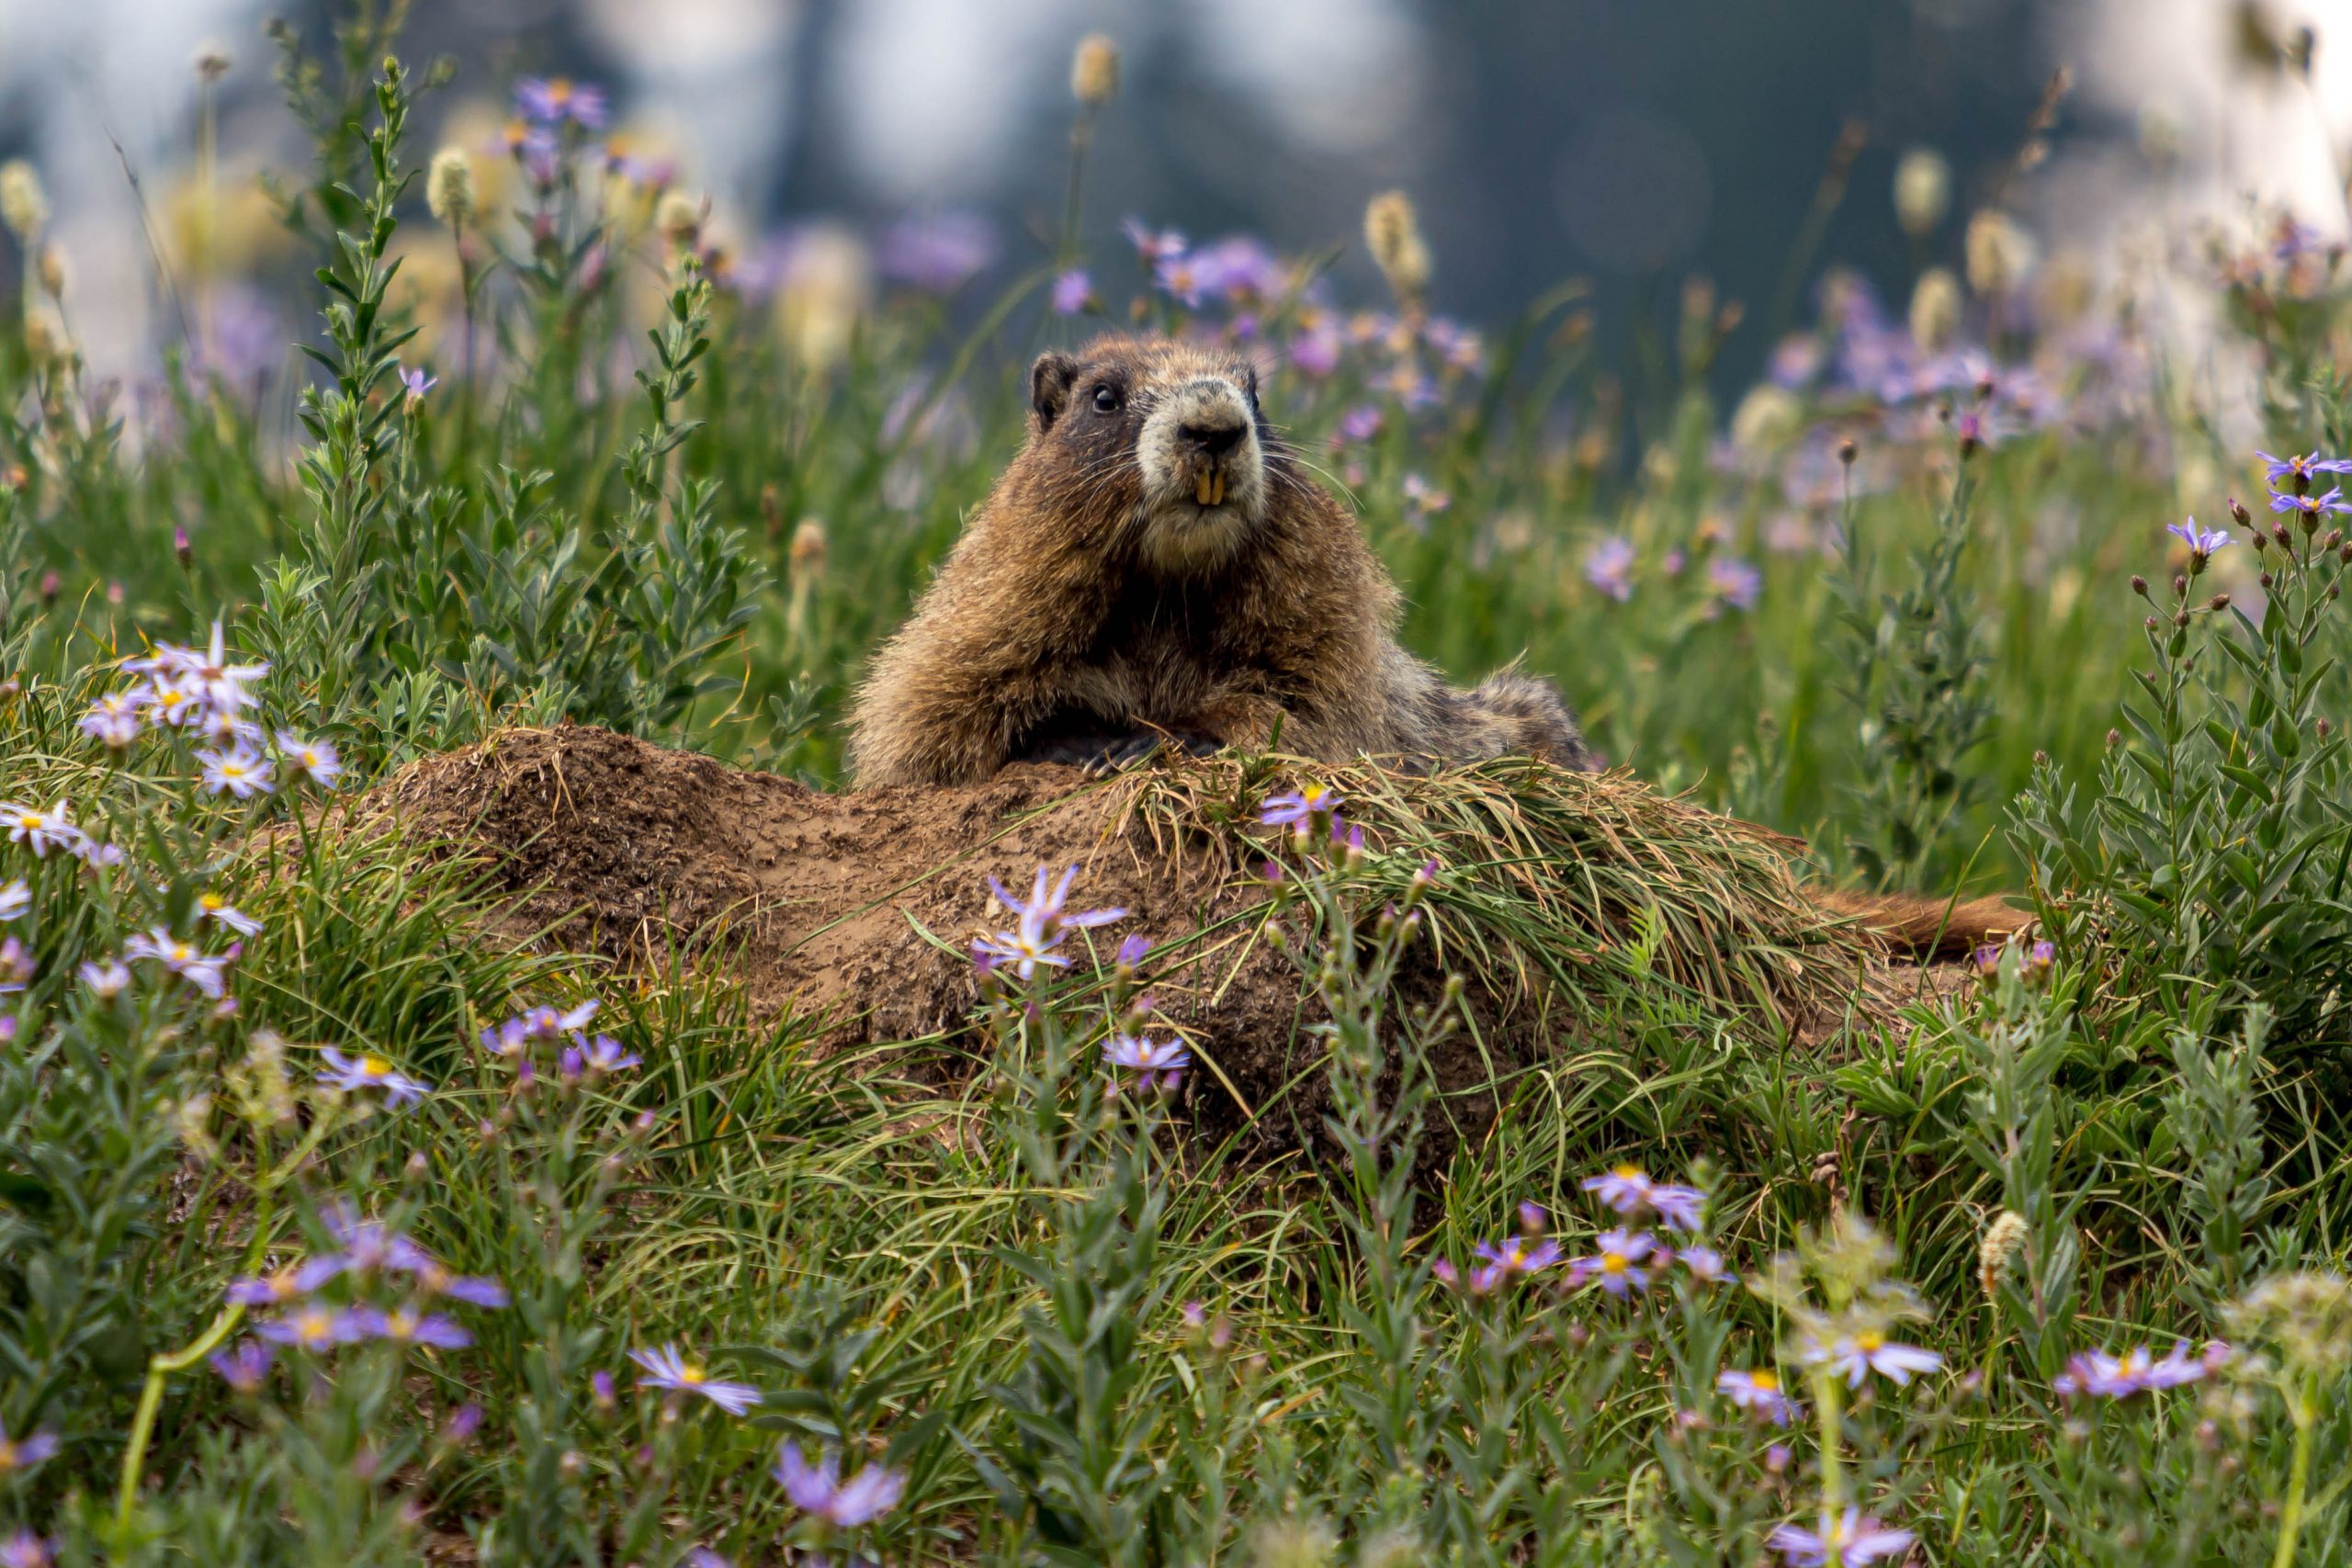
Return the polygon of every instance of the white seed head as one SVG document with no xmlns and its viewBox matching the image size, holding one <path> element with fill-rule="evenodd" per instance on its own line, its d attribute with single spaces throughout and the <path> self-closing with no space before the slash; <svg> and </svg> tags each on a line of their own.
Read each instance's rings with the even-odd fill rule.
<svg viewBox="0 0 2352 1568">
<path fill-rule="evenodd" d="M 216 82 L 231 69 L 232 60 L 225 46 L 216 39 L 208 39 L 198 46 L 193 59 L 194 69 L 201 82 L 208 84 Z"/>
<path fill-rule="evenodd" d="M 1950 345 L 1959 332 L 1963 303 L 1960 283 L 1947 268 L 1933 267 L 1921 274 L 1909 306 L 1909 327 L 1916 344 L 1923 354 L 1935 355 Z"/>
<path fill-rule="evenodd" d="M 1968 287 L 1981 297 L 2004 295 L 2022 286 L 2030 276 L 2038 257 L 2038 249 L 2031 236 L 2007 214 L 1996 209 L 1986 209 L 1971 217 L 1964 239 L 1964 259 Z"/>
<path fill-rule="evenodd" d="M 427 183 L 427 205 L 434 218 L 454 228 L 469 223 L 475 212 L 473 171 L 469 156 L 461 147 L 451 145 L 437 151 L 430 164 Z"/>
<path fill-rule="evenodd" d="M 1401 190 L 1394 190 L 1374 197 L 1365 209 L 1365 239 L 1370 252 L 1400 305 L 1417 305 L 1431 278 L 1432 256 L 1419 231 L 1416 210 L 1410 197 Z"/>
<path fill-rule="evenodd" d="M 70 283 L 70 271 L 65 256 L 60 248 L 53 243 L 42 246 L 36 262 L 36 276 L 41 289 L 54 301 L 62 303 Z"/>
<path fill-rule="evenodd" d="M 675 245 L 691 244 L 697 236 L 707 215 L 707 204 L 681 191 L 672 190 L 664 194 L 657 205 L 654 217 L 656 229 Z"/>
<path fill-rule="evenodd" d="M 1914 238 L 1922 238 L 1932 232 L 1948 213 L 1951 197 L 1951 170 L 1948 162 L 1934 150 L 1917 146 L 1905 152 L 1898 163 L 1894 182 L 1894 203 L 1899 225 Z"/>
<path fill-rule="evenodd" d="M 1106 36 L 1096 32 L 1082 39 L 1076 49 L 1072 61 L 1071 90 L 1078 102 L 1089 108 L 1099 108 L 1115 94 L 1119 79 L 1121 58 L 1116 45 Z"/>
<path fill-rule="evenodd" d="M 1979 1281 L 1981 1290 L 1988 1301 L 1996 1297 L 2001 1279 L 2008 1265 L 2020 1252 L 2029 1237 L 2030 1227 L 2027 1221 L 2015 1212 L 2004 1210 L 1987 1228 L 1980 1243 L 1979 1264 Z"/>
<path fill-rule="evenodd" d="M 1732 417 L 1729 433 L 1734 446 L 1743 454 L 1758 455 L 1775 451 L 1796 434 L 1803 418 L 1796 396 L 1783 389 L 1765 381 L 1747 392 Z"/>
<path fill-rule="evenodd" d="M 51 211 L 39 175 L 30 164 L 19 158 L 0 164 L 0 223 L 4 223 L 21 242 L 28 243 L 45 228 Z"/>
<path fill-rule="evenodd" d="M 842 363 L 849 354 L 858 324 L 871 308 L 873 292 L 872 269 L 865 245 L 849 231 L 828 224 L 807 231 L 795 244 L 776 297 L 777 327 L 787 353 L 797 365 L 820 374 Z"/>
</svg>

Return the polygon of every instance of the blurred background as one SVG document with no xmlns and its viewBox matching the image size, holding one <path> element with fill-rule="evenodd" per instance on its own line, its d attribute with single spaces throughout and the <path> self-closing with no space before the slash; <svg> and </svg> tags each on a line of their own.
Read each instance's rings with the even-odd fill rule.
<svg viewBox="0 0 2352 1568">
<path fill-rule="evenodd" d="M 1925 265 L 1960 265 L 1966 215 L 1996 200 L 2019 220 L 2036 257 L 2104 268 L 2188 212 L 2228 218 L 2249 194 L 2284 203 L 2325 237 L 2346 230 L 2339 161 L 2352 139 L 2352 55 L 2327 48 L 2352 0 L 2254 6 L 2219 0 L 1568 0 L 1538 6 L 1431 0 L 1166 0 L 1146 6 L 1074 0 L 421 0 L 409 12 L 404 54 L 453 60 L 455 79 L 427 100 L 417 152 L 451 140 L 494 156 L 517 73 L 602 84 L 618 133 L 714 205 L 713 229 L 748 265 L 812 219 L 834 220 L 888 249 L 891 223 L 912 214 L 899 265 L 1008 277 L 1047 258 L 1063 197 L 1074 41 L 1099 29 L 1121 46 L 1123 85 L 1102 120 L 1087 175 L 1089 257 L 1124 250 L 1117 220 L 1132 214 L 1195 237 L 1250 233 L 1287 253 L 1329 249 L 1370 288 L 1358 230 L 1366 196 L 1396 186 L 1414 195 L 1437 261 L 1434 308 L 1491 327 L 1566 277 L 1589 278 L 1606 355 L 1637 358 L 1693 274 L 1746 308 L 1718 370 L 1732 384 L 1751 379 L 1825 260 L 1855 265 L 1898 301 Z M 124 374 L 153 365 L 158 331 L 154 258 L 245 276 L 274 243 L 257 177 L 308 152 L 272 79 L 271 17 L 323 40 L 334 8 L 242 0 L 0 0 L 0 156 L 28 159 L 46 184 L 54 236 L 76 269 L 74 334 L 96 370 Z M 1905 152 L 1932 151 L 1950 186 L 1932 220 L 1900 224 L 1892 191 Z M 262 297 L 224 313 L 216 347 L 263 349 L 298 329 Z M 2032 168 L 2017 166 L 2046 82 L 2063 65 L 2075 80 Z M 197 221 L 201 97 L 217 112 L 218 214 Z"/>
</svg>

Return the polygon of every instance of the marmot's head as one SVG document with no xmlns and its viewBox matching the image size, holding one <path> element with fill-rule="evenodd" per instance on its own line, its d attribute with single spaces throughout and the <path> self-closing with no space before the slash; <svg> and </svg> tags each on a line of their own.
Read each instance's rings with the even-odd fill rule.
<svg viewBox="0 0 2352 1568">
<path fill-rule="evenodd" d="M 1215 344 L 1113 335 L 1094 339 L 1075 355 L 1046 352 L 1032 367 L 1030 452 L 1046 457 L 1064 505 L 1114 520 L 1131 537 L 1141 558 L 1158 570 L 1178 575 L 1211 570 L 1229 559 L 1266 515 L 1272 486 L 1289 462 L 1264 424 L 1258 402 L 1256 367 L 1248 357 Z"/>
</svg>

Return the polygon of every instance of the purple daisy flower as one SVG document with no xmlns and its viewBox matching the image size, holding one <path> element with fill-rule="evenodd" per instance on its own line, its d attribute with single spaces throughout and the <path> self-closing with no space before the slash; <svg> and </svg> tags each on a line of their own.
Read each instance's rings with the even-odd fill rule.
<svg viewBox="0 0 2352 1568">
<path fill-rule="evenodd" d="M 699 1363 L 687 1360 L 673 1342 L 653 1350 L 630 1350 L 628 1356 L 649 1374 L 638 1379 L 638 1387 L 662 1390 L 683 1395 L 699 1395 L 730 1414 L 740 1416 L 762 1402 L 762 1392 L 750 1384 L 712 1379 Z"/>
<path fill-rule="evenodd" d="M 472 1335 L 447 1315 L 403 1307 L 386 1312 L 365 1306 L 354 1309 L 353 1317 L 362 1336 L 404 1345 L 415 1345 L 451 1349 L 463 1348 L 472 1344 Z"/>
<path fill-rule="evenodd" d="M 209 1359 L 209 1364 L 233 1392 L 249 1395 L 258 1393 L 264 1385 L 274 1362 L 275 1351 L 266 1341 L 245 1339 L 228 1350 L 214 1354 Z"/>
<path fill-rule="evenodd" d="M 2274 494 L 2270 501 L 2270 511 L 2280 513 L 2292 513 L 2312 524 L 2323 515 L 2352 512 L 2352 502 L 2345 502 L 2343 489 L 2338 485 L 2321 494 Z"/>
<path fill-rule="evenodd" d="M 50 1542 L 28 1529 L 20 1529 L 0 1542 L 0 1568 L 53 1568 L 55 1560 Z"/>
<path fill-rule="evenodd" d="M 1309 783 L 1295 790 L 1270 796 L 1262 805 L 1258 820 L 1263 825 L 1290 827 L 1302 845 L 1312 834 L 1317 823 L 1327 821 L 1335 839 L 1341 833 L 1340 807 L 1345 804 L 1345 797 L 1321 783 Z"/>
<path fill-rule="evenodd" d="M 217 795 L 227 793 L 242 800 L 272 791 L 272 762 L 243 739 L 228 750 L 204 750 L 195 754 L 202 769 L 202 785 L 208 792 Z"/>
<path fill-rule="evenodd" d="M 1093 289 L 1088 274 L 1083 268 L 1071 268 L 1059 273 L 1054 280 L 1051 292 L 1051 307 L 1057 313 L 1067 316 L 1078 314 L 1087 309 L 1093 297 Z"/>
<path fill-rule="evenodd" d="M 1707 569 L 1707 580 L 1710 592 L 1718 606 L 1726 606 L 1742 611 L 1751 610 L 1759 599 L 1762 581 L 1760 570 L 1750 562 L 1736 557 L 1716 557 L 1710 560 Z"/>
<path fill-rule="evenodd" d="M 1561 1262 L 1565 1252 L 1555 1241 L 1522 1235 L 1499 1243 L 1477 1243 L 1473 1253 L 1494 1275 L 1495 1282 L 1536 1274 Z"/>
<path fill-rule="evenodd" d="M 608 121 L 608 104 L 605 90 L 598 85 L 576 82 L 565 77 L 546 78 L 524 77 L 517 80 L 514 90 L 516 112 L 540 127 L 554 128 L 568 120 L 586 130 L 601 130 Z"/>
<path fill-rule="evenodd" d="M 432 1084 L 401 1073 L 387 1058 L 369 1053 L 351 1056 L 333 1047 L 321 1048 L 328 1068 L 318 1075 L 318 1081 L 325 1087 L 348 1093 L 365 1089 L 379 1089 L 384 1090 L 388 1106 L 397 1108 L 416 1102 L 432 1090 Z"/>
<path fill-rule="evenodd" d="M 1719 1375 L 1716 1387 L 1740 1409 L 1776 1426 L 1788 1427 L 1793 1418 L 1796 1408 L 1783 1390 L 1776 1372 L 1769 1369 L 1726 1371 Z"/>
<path fill-rule="evenodd" d="M 1913 1531 L 1883 1529 L 1876 1518 L 1850 1506 L 1836 1517 L 1825 1511 L 1818 1519 L 1819 1529 L 1810 1531 L 1789 1522 L 1779 1526 L 1766 1538 L 1767 1548 L 1781 1552 L 1788 1568 L 1822 1568 L 1834 1559 L 1845 1568 L 1856 1568 L 1882 1559 L 1898 1557 L 1908 1551 L 1915 1540 Z"/>
<path fill-rule="evenodd" d="M 22 1438 L 13 1438 L 0 1429 L 0 1477 L 32 1468 L 52 1457 L 59 1450 L 60 1440 L 54 1432 L 38 1428 Z"/>
<path fill-rule="evenodd" d="M 2182 539 L 2188 546 L 2193 556 L 2201 559 L 2232 544 L 2233 540 L 2226 531 L 2203 529 L 2191 515 L 2181 525 L 2167 525 L 2166 532 Z"/>
<path fill-rule="evenodd" d="M 45 812 L 29 806 L 13 803 L 0 804 L 0 820 L 6 823 L 10 842 L 23 844 L 38 858 L 45 857 L 51 848 L 72 849 L 83 837 L 80 829 L 73 825 L 65 804 L 62 801 Z"/>
<path fill-rule="evenodd" d="M 217 1000 L 224 995 L 227 956 L 203 954 L 190 942 L 173 936 L 165 928 L 157 926 L 146 932 L 133 933 L 124 943 L 125 957 L 137 960 L 153 960 L 206 997 Z"/>
<path fill-rule="evenodd" d="M 843 1529 L 858 1528 L 888 1512 L 901 1498 L 908 1480 L 906 1473 L 870 1463 L 844 1483 L 841 1477 L 839 1453 L 828 1449 L 820 1463 L 811 1466 L 796 1443 L 780 1444 L 777 1461 L 772 1472 L 795 1507 Z"/>
<path fill-rule="evenodd" d="M 438 382 L 438 378 L 429 374 L 421 367 L 403 367 L 399 374 L 399 379 L 405 391 L 406 397 L 412 400 L 422 400 Z"/>
<path fill-rule="evenodd" d="M 2317 476 L 2324 474 L 2341 475 L 2352 472 L 2352 459 L 2339 458 L 2322 459 L 2316 450 L 2301 456 L 2290 454 L 2282 457 L 2257 449 L 2256 456 L 2267 465 L 2267 481 L 2275 489 L 2288 483 L 2299 491 L 2307 489 Z"/>
<path fill-rule="evenodd" d="M 1620 1228 L 1604 1232 L 1595 1238 L 1595 1254 L 1576 1259 L 1570 1266 L 1570 1281 L 1577 1285 L 1598 1283 L 1604 1291 L 1623 1301 L 1648 1287 L 1658 1251 L 1654 1239 L 1645 1232 L 1632 1232 Z"/>
<path fill-rule="evenodd" d="M 1889 1341 L 1880 1330 L 1866 1330 L 1838 1341 L 1826 1351 L 1816 1345 L 1808 1347 L 1804 1359 L 1815 1365 L 1826 1361 L 1832 1371 L 1846 1375 L 1849 1387 L 1860 1388 L 1873 1371 L 1899 1386 L 1906 1386 L 1914 1374 L 1938 1371 L 1943 1363 L 1939 1354 L 1923 1348 Z"/>
<path fill-rule="evenodd" d="M 1587 551 L 1584 565 L 1585 578 L 1594 588 L 1608 597 L 1621 603 L 1629 601 L 1634 592 L 1632 573 L 1636 552 L 1630 540 L 1619 536 L 1610 536 L 1595 542 Z"/>
<path fill-rule="evenodd" d="M 952 294 L 994 261 L 999 247 L 992 225 L 977 214 L 956 212 L 927 218 L 908 218 L 892 224 L 882 236 L 877 252 L 877 268 L 886 278 L 933 295 Z"/>
<path fill-rule="evenodd" d="M 314 1351 L 322 1350 L 367 1337 L 366 1321 L 352 1311 L 340 1311 L 322 1303 L 305 1303 L 282 1317 L 261 1321 L 255 1331 L 268 1341 Z"/>
<path fill-rule="evenodd" d="M 279 730 L 275 737 L 280 759 L 289 774 L 296 774 L 322 788 L 333 788 L 344 770 L 336 748 L 329 742 L 302 739 L 290 731 Z"/>
</svg>

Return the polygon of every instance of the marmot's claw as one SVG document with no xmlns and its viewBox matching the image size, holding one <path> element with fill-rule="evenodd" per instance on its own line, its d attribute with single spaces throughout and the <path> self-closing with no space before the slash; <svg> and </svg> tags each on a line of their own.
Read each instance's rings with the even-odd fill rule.
<svg viewBox="0 0 2352 1568">
<path fill-rule="evenodd" d="M 1159 752 L 1166 742 L 1166 738 L 1157 733 L 1147 732 L 1107 743 L 1086 764 L 1090 775 L 1102 777 L 1148 761 Z"/>
</svg>

